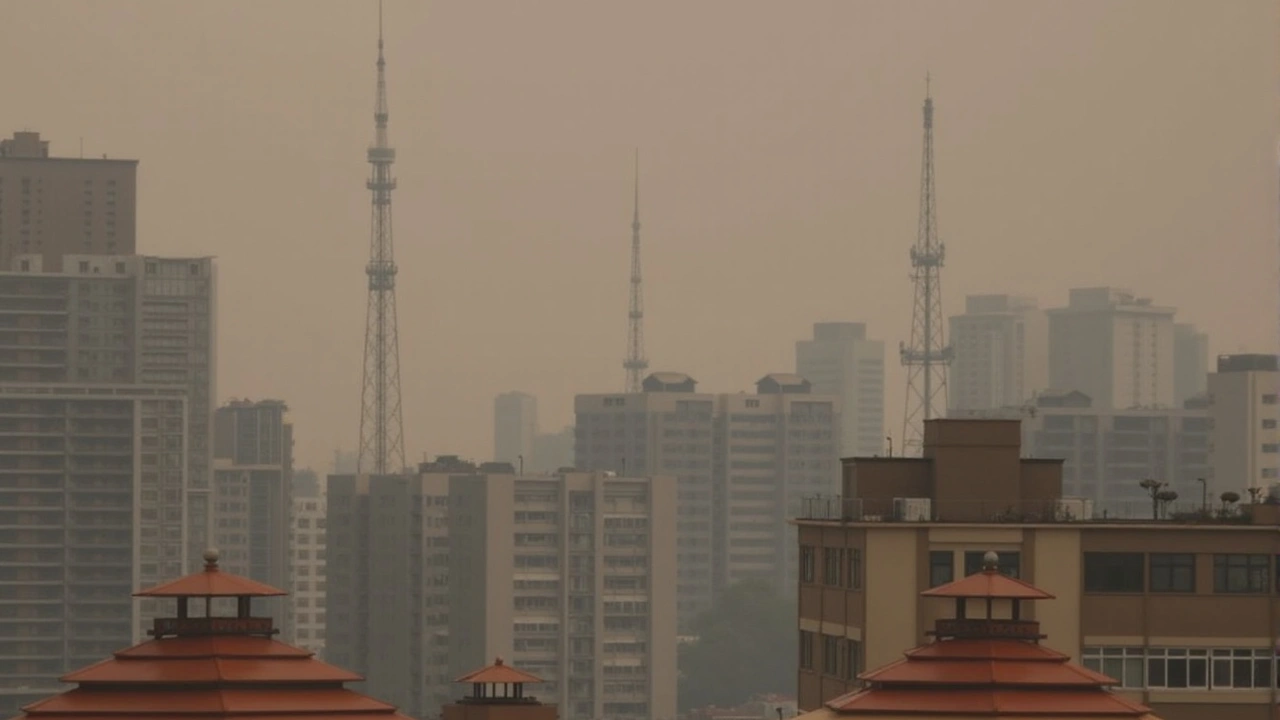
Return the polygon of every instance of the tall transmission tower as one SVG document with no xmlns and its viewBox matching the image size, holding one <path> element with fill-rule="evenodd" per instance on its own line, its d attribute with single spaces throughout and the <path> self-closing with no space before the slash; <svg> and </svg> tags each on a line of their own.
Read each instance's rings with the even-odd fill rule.
<svg viewBox="0 0 1280 720">
<path fill-rule="evenodd" d="M 405 466 L 403 439 L 395 285 L 397 267 L 394 258 L 392 230 L 392 194 L 397 184 L 390 171 L 396 154 L 389 145 L 387 130 L 389 115 L 385 77 L 385 61 L 383 52 L 382 5 L 379 1 L 379 26 L 375 112 L 376 137 L 367 154 L 372 174 L 366 185 L 372 194 L 370 258 L 366 268 L 368 291 L 362 397 L 361 434 L 357 463 L 357 473 L 389 474 L 401 472 Z"/>
<path fill-rule="evenodd" d="M 644 315 L 642 281 L 640 233 L 638 151 L 635 156 L 634 207 L 632 230 L 630 292 L 628 339 L 627 354 L 623 364 L 626 374 L 626 393 L 641 393 L 644 372 L 648 367 L 648 361 L 645 356 L 644 347 L 643 320 Z"/>
<path fill-rule="evenodd" d="M 940 272 L 945 260 L 945 245 L 938 239 L 937 224 L 933 141 L 933 104 L 927 76 L 926 81 L 926 96 L 923 107 L 923 151 L 917 240 L 910 252 L 914 290 L 914 302 L 910 343 L 900 345 L 901 363 L 908 368 L 908 378 L 902 447 L 905 455 L 919 454 L 923 448 L 924 421 L 945 414 L 947 398 L 947 367 L 953 357 L 952 349 L 945 344 L 941 297 Z"/>
</svg>

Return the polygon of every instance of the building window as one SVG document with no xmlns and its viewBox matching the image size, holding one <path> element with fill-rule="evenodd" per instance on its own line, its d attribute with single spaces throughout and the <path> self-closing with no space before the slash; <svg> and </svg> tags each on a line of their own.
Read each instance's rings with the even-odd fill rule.
<svg viewBox="0 0 1280 720">
<path fill-rule="evenodd" d="M 1251 689 L 1271 689 L 1273 654 L 1272 650 L 1254 649 L 1213 649 L 1212 654 L 1212 682 L 1214 688 Z"/>
<path fill-rule="evenodd" d="M 1143 561 L 1143 553 L 1111 553 L 1085 552 L 1084 557 L 1084 592 L 1095 593 L 1142 593 L 1144 584 Z"/>
<path fill-rule="evenodd" d="M 1264 593 L 1268 591 L 1269 567 L 1268 556 L 1259 554 L 1215 554 L 1214 559 L 1214 593 Z"/>
<path fill-rule="evenodd" d="M 997 568 L 1000 573 L 1015 578 L 1020 578 L 1020 552 L 999 552 Z M 985 551 L 966 551 L 964 556 L 965 576 L 973 575 L 983 570 Z"/>
<path fill-rule="evenodd" d="M 1261 446 L 1261 452 L 1269 454 L 1274 454 L 1280 452 L 1280 444 L 1274 443 L 1262 443 Z"/>
<path fill-rule="evenodd" d="M 862 668 L 862 649 L 861 642 L 851 639 L 845 640 L 846 648 L 845 678 L 851 682 L 857 680 Z"/>
<path fill-rule="evenodd" d="M 856 590 L 861 590 L 862 586 L 862 568 L 861 549 L 857 548 L 851 548 L 847 550 L 847 558 L 848 564 L 846 582 L 849 589 Z"/>
<path fill-rule="evenodd" d="M 952 582 L 954 578 L 954 553 L 950 551 L 931 551 L 929 555 L 929 588 L 937 587 Z"/>
<path fill-rule="evenodd" d="M 1278 399 L 1278 395 L 1275 393 L 1269 393 L 1261 396 L 1261 400 L 1262 404 L 1271 405 L 1277 404 Z"/>
<path fill-rule="evenodd" d="M 1151 648 L 1147 652 L 1146 668 L 1148 687 L 1155 688 L 1182 689 L 1208 689 L 1208 650 L 1202 649 Z"/>
<path fill-rule="evenodd" d="M 1119 682 L 1122 688 L 1145 688 L 1145 666 L 1143 649 L 1135 647 L 1084 647 L 1080 658 L 1084 667 L 1103 674 Z"/>
<path fill-rule="evenodd" d="M 1188 553 L 1152 553 L 1149 557 L 1150 592 L 1173 592 L 1190 593 L 1195 591 L 1195 555 Z"/>
<path fill-rule="evenodd" d="M 800 566 L 801 582 L 806 583 L 813 583 L 815 579 L 815 549 L 811 546 L 802 546 L 800 552 Z"/>
<path fill-rule="evenodd" d="M 1262 429 L 1277 429 L 1277 420 L 1273 418 L 1262 419 Z"/>
<path fill-rule="evenodd" d="M 824 548 L 823 553 L 824 567 L 823 580 L 824 584 L 831 586 L 841 586 L 841 577 L 842 553 L 840 549 L 836 548 Z"/>
<path fill-rule="evenodd" d="M 836 636 L 823 634 L 823 674 L 833 676 L 839 676 L 839 638 Z"/>
<path fill-rule="evenodd" d="M 749 399 L 745 401 L 745 406 L 748 408 L 759 408 L 759 399 Z"/>
<path fill-rule="evenodd" d="M 812 670 L 814 666 L 814 633 L 801 630 L 799 634 L 799 667 L 802 669 Z"/>
</svg>

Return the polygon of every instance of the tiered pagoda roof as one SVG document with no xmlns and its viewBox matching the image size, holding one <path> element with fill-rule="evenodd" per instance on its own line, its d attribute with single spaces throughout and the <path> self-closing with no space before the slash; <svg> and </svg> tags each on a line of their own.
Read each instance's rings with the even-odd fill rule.
<svg viewBox="0 0 1280 720">
<path fill-rule="evenodd" d="M 905 658 L 859 676 L 866 687 L 830 700 L 824 707 L 801 716 L 802 720 L 883 720 L 987 718 L 1053 720 L 1066 717 L 1081 720 L 1158 720 L 1147 707 L 1110 692 L 1115 680 L 1071 662 L 1068 656 L 1040 645 L 1039 623 L 1021 618 L 1022 602 L 1053 599 L 1053 595 L 997 571 L 997 554 L 987 553 L 982 572 L 924 592 L 922 596 L 955 599 L 955 617 L 937 620 L 933 642 L 905 652 Z M 968 617 L 968 611 L 976 605 L 981 608 L 978 617 Z"/>
<path fill-rule="evenodd" d="M 251 598 L 287 595 L 284 591 L 219 570 L 217 551 L 206 551 L 204 571 L 134 594 L 140 597 L 177 599 L 177 617 L 155 619 L 151 640 L 118 652 L 110 658 L 62 677 L 63 682 L 78 684 L 76 688 L 25 707 L 21 720 L 120 720 L 123 716 L 140 720 L 179 720 L 183 718 L 254 720 L 410 720 L 394 707 L 345 688 L 343 683 L 363 680 L 361 676 L 316 660 L 311 652 L 277 642 L 271 617 L 252 617 Z M 237 598 L 236 616 L 213 616 L 213 598 Z M 203 600 L 203 616 L 192 616 L 191 600 Z"/>
</svg>

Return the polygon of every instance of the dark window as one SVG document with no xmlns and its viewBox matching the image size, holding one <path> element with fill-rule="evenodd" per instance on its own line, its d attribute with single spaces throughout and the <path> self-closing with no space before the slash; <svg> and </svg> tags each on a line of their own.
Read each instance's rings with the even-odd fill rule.
<svg viewBox="0 0 1280 720">
<path fill-rule="evenodd" d="M 954 577 L 954 553 L 950 551 L 931 551 L 929 555 L 929 587 L 937 587 L 953 581 Z"/>
<path fill-rule="evenodd" d="M 799 666 L 803 669 L 813 669 L 814 665 L 814 633 L 802 630 L 799 634 Z"/>
<path fill-rule="evenodd" d="M 813 583 L 815 579 L 815 549 L 811 546 L 802 546 L 800 550 L 801 582 L 806 583 Z"/>
<path fill-rule="evenodd" d="M 823 548 L 823 555 L 824 569 L 823 578 L 824 584 L 832 586 L 840 586 L 841 580 L 842 551 L 837 548 Z"/>
<path fill-rule="evenodd" d="M 839 638 L 836 636 L 823 634 L 823 674 L 834 676 L 839 676 L 839 662 L 840 658 L 839 645 Z"/>
<path fill-rule="evenodd" d="M 1267 555 L 1255 554 L 1216 554 L 1214 558 L 1214 593 L 1264 593 L 1268 591 L 1270 569 Z"/>
<path fill-rule="evenodd" d="M 848 548 L 847 553 L 848 565 L 846 581 L 849 588 L 855 590 L 860 590 L 862 587 L 862 573 L 861 550 L 857 548 Z"/>
<path fill-rule="evenodd" d="M 1195 555 L 1188 553 L 1152 553 L 1149 557 L 1150 592 L 1184 592 L 1189 593 L 1195 591 Z"/>
<path fill-rule="evenodd" d="M 1144 585 L 1143 566 L 1143 555 L 1139 553 L 1109 553 L 1088 552 L 1084 554 L 1084 577 L 1085 591 L 1092 593 L 1141 593 Z"/>
<path fill-rule="evenodd" d="M 1010 577 L 1020 578 L 1020 552 L 999 552 L 997 567 L 999 572 Z M 972 575 L 982 571 L 985 551 L 967 551 L 964 556 L 965 576 Z"/>
<path fill-rule="evenodd" d="M 845 668 L 846 672 L 845 678 L 851 681 L 856 680 L 861 671 L 862 663 L 862 650 L 860 641 L 849 639 L 845 641 L 846 643 L 846 656 L 847 656 Z"/>
</svg>

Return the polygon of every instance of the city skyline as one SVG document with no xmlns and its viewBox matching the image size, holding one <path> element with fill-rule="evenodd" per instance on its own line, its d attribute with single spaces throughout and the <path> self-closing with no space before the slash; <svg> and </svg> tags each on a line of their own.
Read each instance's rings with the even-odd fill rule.
<svg viewBox="0 0 1280 720">
<path fill-rule="evenodd" d="M 689 371 L 712 391 L 747 389 L 760 368 L 788 368 L 793 343 L 816 321 L 859 320 L 888 344 L 904 339 L 910 305 L 901 252 L 913 236 L 918 175 L 918 83 L 932 64 L 939 107 L 940 222 L 951 250 L 944 309 L 977 292 L 1035 294 L 1043 307 L 1058 306 L 1068 287 L 1115 284 L 1158 298 L 1211 335 L 1212 352 L 1275 352 L 1275 323 L 1254 321 L 1240 306 L 1272 314 L 1274 279 L 1275 224 L 1274 119 L 1280 112 L 1269 35 L 1277 10 L 1266 3 L 1237 4 L 1222 14 L 1188 2 L 1179 13 L 1151 11 L 1157 5 L 1101 6 L 971 3 L 960 9 L 918 4 L 819 5 L 802 14 L 736 4 L 735 33 L 710 49 L 701 38 L 724 19 L 714 2 L 688 12 L 678 28 L 666 25 L 663 5 L 609 14 L 574 3 L 484 11 L 391 1 L 387 43 L 396 48 L 401 258 L 401 306 L 418 314 L 401 329 L 408 459 L 450 451 L 483 458 L 489 443 L 491 397 L 514 387 L 537 392 L 549 428 L 569 424 L 573 395 L 614 389 L 625 302 L 633 147 L 646 156 L 646 348 L 665 370 Z M 370 100 L 366 57 L 377 14 L 363 4 L 308 5 L 308 23 L 295 23 L 301 4 L 252 8 L 258 23 L 241 23 L 247 4 L 175 10 L 159 3 L 16 3 L 0 39 L 14 58 L 51 54 L 64 58 L 57 66 L 11 62 L 1 71 L 18 112 L 3 130 L 39 130 L 58 154 L 138 158 L 138 251 L 163 255 L 216 254 L 225 287 L 219 298 L 219 403 L 229 394 L 288 398 L 299 426 L 298 466 L 325 467 L 335 447 L 354 449 L 360 329 L 368 199 L 360 182 Z M 901 368 L 886 366 L 886 428 L 900 427 Z M 496 299 L 470 301 L 478 273 L 450 269 L 482 267 Z M 753 49 L 766 40 L 785 50 L 776 64 L 761 67 Z M 615 19 L 635 30 L 607 47 L 598 40 Z M 463 40 L 482 26 L 495 43 L 475 48 Z M 301 280 L 281 280 L 280 266 L 306 267 Z M 117 97 L 102 73 L 129 76 Z M 1073 54 L 1083 32 L 1093 39 L 1087 57 Z M 599 54 L 596 68 L 573 62 L 586 52 Z M 899 50 L 880 38 L 916 35 Z M 207 81 L 189 86 L 174 79 L 195 72 Z M 769 252 L 784 237 L 787 254 Z"/>
</svg>

